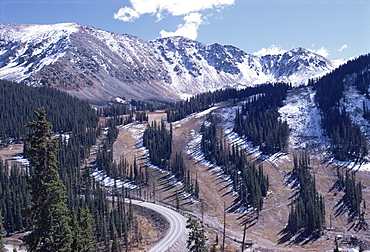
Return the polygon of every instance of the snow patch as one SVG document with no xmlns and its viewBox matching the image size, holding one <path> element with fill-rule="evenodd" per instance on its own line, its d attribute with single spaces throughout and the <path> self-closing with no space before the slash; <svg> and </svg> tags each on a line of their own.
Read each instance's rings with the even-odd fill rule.
<svg viewBox="0 0 370 252">
<path fill-rule="evenodd" d="M 118 188 L 122 188 L 122 187 L 130 189 L 134 189 L 138 188 L 138 186 L 134 184 L 129 182 L 125 182 L 117 179 L 112 178 L 106 175 L 105 172 L 101 171 L 96 168 L 92 170 L 91 176 L 102 185 L 108 187 L 116 186 Z"/>
<path fill-rule="evenodd" d="M 329 139 L 324 136 L 324 132 L 321 126 L 321 117 L 320 112 L 315 103 L 315 91 L 312 90 L 312 87 L 303 87 L 305 88 L 294 89 L 287 94 L 287 98 L 284 102 L 284 106 L 279 109 L 280 117 L 281 121 L 287 121 L 290 131 L 289 138 L 290 148 L 297 149 L 302 149 L 313 152 L 326 149 L 329 145 Z"/>
</svg>

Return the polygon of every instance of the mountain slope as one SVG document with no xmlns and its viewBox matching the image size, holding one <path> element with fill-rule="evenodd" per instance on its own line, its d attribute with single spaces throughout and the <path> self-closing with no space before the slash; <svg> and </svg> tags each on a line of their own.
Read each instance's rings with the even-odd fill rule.
<svg viewBox="0 0 370 252">
<path fill-rule="evenodd" d="M 308 78 L 324 74 L 336 68 L 337 64 L 311 51 L 301 48 L 297 48 L 280 55 L 268 55 L 259 57 L 248 54 L 233 46 L 224 46 L 217 44 L 207 45 L 181 37 L 166 38 L 148 42 L 133 36 L 122 34 L 116 34 L 73 23 L 49 25 L 32 25 L 0 24 L 0 78 L 21 82 L 31 85 L 39 85 L 54 86 L 93 103 L 103 103 L 117 97 L 131 99 L 177 100 L 182 97 L 229 86 L 238 87 L 259 84 L 267 82 L 288 81 L 298 85 L 307 82 Z"/>
</svg>

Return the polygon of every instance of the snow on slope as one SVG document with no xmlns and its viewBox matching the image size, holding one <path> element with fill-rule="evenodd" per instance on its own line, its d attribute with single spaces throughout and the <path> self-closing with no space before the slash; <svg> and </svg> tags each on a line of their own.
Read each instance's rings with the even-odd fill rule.
<svg viewBox="0 0 370 252">
<path fill-rule="evenodd" d="M 78 25 L 71 23 L 61 23 L 63 24 L 47 25 L 20 25 L 0 24 L 0 48 L 2 48 L 0 52 L 0 79 L 6 79 L 14 81 L 20 81 L 31 75 L 32 73 L 41 69 L 46 65 L 50 65 L 60 58 L 64 56 L 70 44 L 69 36 L 70 34 L 78 31 Z"/>
<path fill-rule="evenodd" d="M 313 78 L 321 76 L 335 69 L 339 64 L 346 61 L 331 61 L 309 50 L 298 48 L 289 51 L 279 55 L 267 55 L 260 57 L 248 54 L 233 46 L 224 46 L 217 44 L 207 45 L 180 37 L 174 37 L 170 38 L 160 39 L 151 42 L 158 51 L 158 54 L 168 70 L 172 80 L 173 86 L 179 91 L 183 93 L 189 93 L 203 91 L 210 91 L 226 86 L 241 88 L 246 86 L 259 84 L 269 82 L 286 81 L 291 83 L 296 86 L 303 84 L 307 84 L 309 78 Z"/>
<path fill-rule="evenodd" d="M 359 93 L 356 87 L 352 86 L 350 82 L 347 82 L 348 88 L 344 93 L 345 99 L 342 99 L 342 104 L 344 104 L 352 122 L 360 126 L 362 131 L 366 137 L 369 142 L 370 140 L 370 122 L 363 117 L 363 106 L 364 102 L 370 108 L 370 100 L 364 95 Z M 334 160 L 331 161 L 340 165 L 346 166 L 352 169 L 357 170 L 370 171 L 370 163 L 363 163 L 345 162 L 341 162 Z"/>
<path fill-rule="evenodd" d="M 312 89 L 312 87 L 303 87 L 305 88 L 296 89 L 288 92 L 286 100 L 284 102 L 284 106 L 279 109 L 280 119 L 287 122 L 290 130 L 289 141 L 289 148 L 296 149 L 304 149 L 309 151 L 322 150 L 328 147 L 329 141 L 324 135 L 324 132 L 321 126 L 321 119 L 320 112 L 315 103 L 315 93 Z"/>
<path fill-rule="evenodd" d="M 326 74 L 338 66 L 338 62 L 331 61 L 309 50 L 297 48 L 278 55 L 265 55 L 260 57 L 249 54 L 233 46 L 216 44 L 208 45 L 181 37 L 170 37 L 148 42 L 136 37 L 125 34 L 116 34 L 82 25 L 70 23 L 51 25 L 32 25 L 0 24 L 0 78 L 21 82 L 31 85 L 48 85 L 64 89 L 71 94 L 83 99 L 87 99 L 94 103 L 103 103 L 118 97 L 125 97 L 129 99 L 149 99 L 176 100 L 183 97 L 227 87 L 242 88 L 248 86 L 270 82 L 287 81 L 296 86 L 307 83 L 308 79 Z"/>
</svg>

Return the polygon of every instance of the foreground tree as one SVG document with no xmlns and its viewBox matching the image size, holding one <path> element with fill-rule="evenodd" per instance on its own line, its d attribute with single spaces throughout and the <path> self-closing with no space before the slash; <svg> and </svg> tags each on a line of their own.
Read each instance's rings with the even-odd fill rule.
<svg viewBox="0 0 370 252">
<path fill-rule="evenodd" d="M 186 228 L 190 229 L 188 236 L 187 245 L 188 250 L 192 252 L 204 252 L 208 251 L 207 247 L 206 246 L 206 242 L 208 239 L 203 228 L 199 226 L 199 224 L 197 220 L 190 217 L 187 221 L 187 225 Z"/>
<path fill-rule="evenodd" d="M 71 227 L 73 231 L 72 251 L 85 252 L 90 252 L 94 251 L 94 247 L 96 243 L 94 235 L 94 227 L 93 229 L 94 222 L 93 218 L 88 208 L 84 207 L 79 209 L 78 214 L 74 211 L 72 211 L 71 216 Z"/>
<path fill-rule="evenodd" d="M 29 210 L 30 216 L 32 223 L 32 232 L 25 238 L 25 242 L 29 251 L 57 251 L 62 252 L 67 251 L 71 251 L 72 233 L 69 223 L 70 223 L 69 212 L 67 206 L 66 188 L 59 177 L 57 170 L 57 161 L 56 154 L 58 151 L 58 140 L 53 135 L 51 124 L 46 119 L 46 113 L 44 109 L 39 109 L 35 112 L 39 120 L 29 123 L 27 127 L 31 130 L 27 140 L 27 149 L 26 154 L 30 162 L 30 173 L 29 183 L 31 190 L 31 198 L 32 204 Z"/>
<path fill-rule="evenodd" d="M 7 250 L 5 248 L 4 243 L 2 238 L 2 234 L 6 231 L 5 230 L 3 226 L 3 218 L 1 214 L 1 210 L 0 213 L 0 235 L 1 233 L 0 240 L 0 252 L 6 252 Z"/>
</svg>

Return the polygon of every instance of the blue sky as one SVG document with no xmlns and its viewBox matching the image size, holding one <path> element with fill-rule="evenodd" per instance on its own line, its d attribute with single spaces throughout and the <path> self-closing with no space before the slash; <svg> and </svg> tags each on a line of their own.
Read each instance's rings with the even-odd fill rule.
<svg viewBox="0 0 370 252">
<path fill-rule="evenodd" d="M 182 35 L 206 44 L 216 43 L 235 46 L 243 50 L 247 53 L 259 55 L 266 53 L 276 53 L 298 47 L 302 47 L 313 50 L 331 59 L 340 58 L 348 58 L 370 53 L 370 0 L 119 0 L 0 0 L 0 22 L 5 23 L 38 24 L 49 24 L 65 22 L 74 22 L 117 33 L 124 33 L 137 36 L 145 40 L 153 40 L 163 36 Z"/>
</svg>

